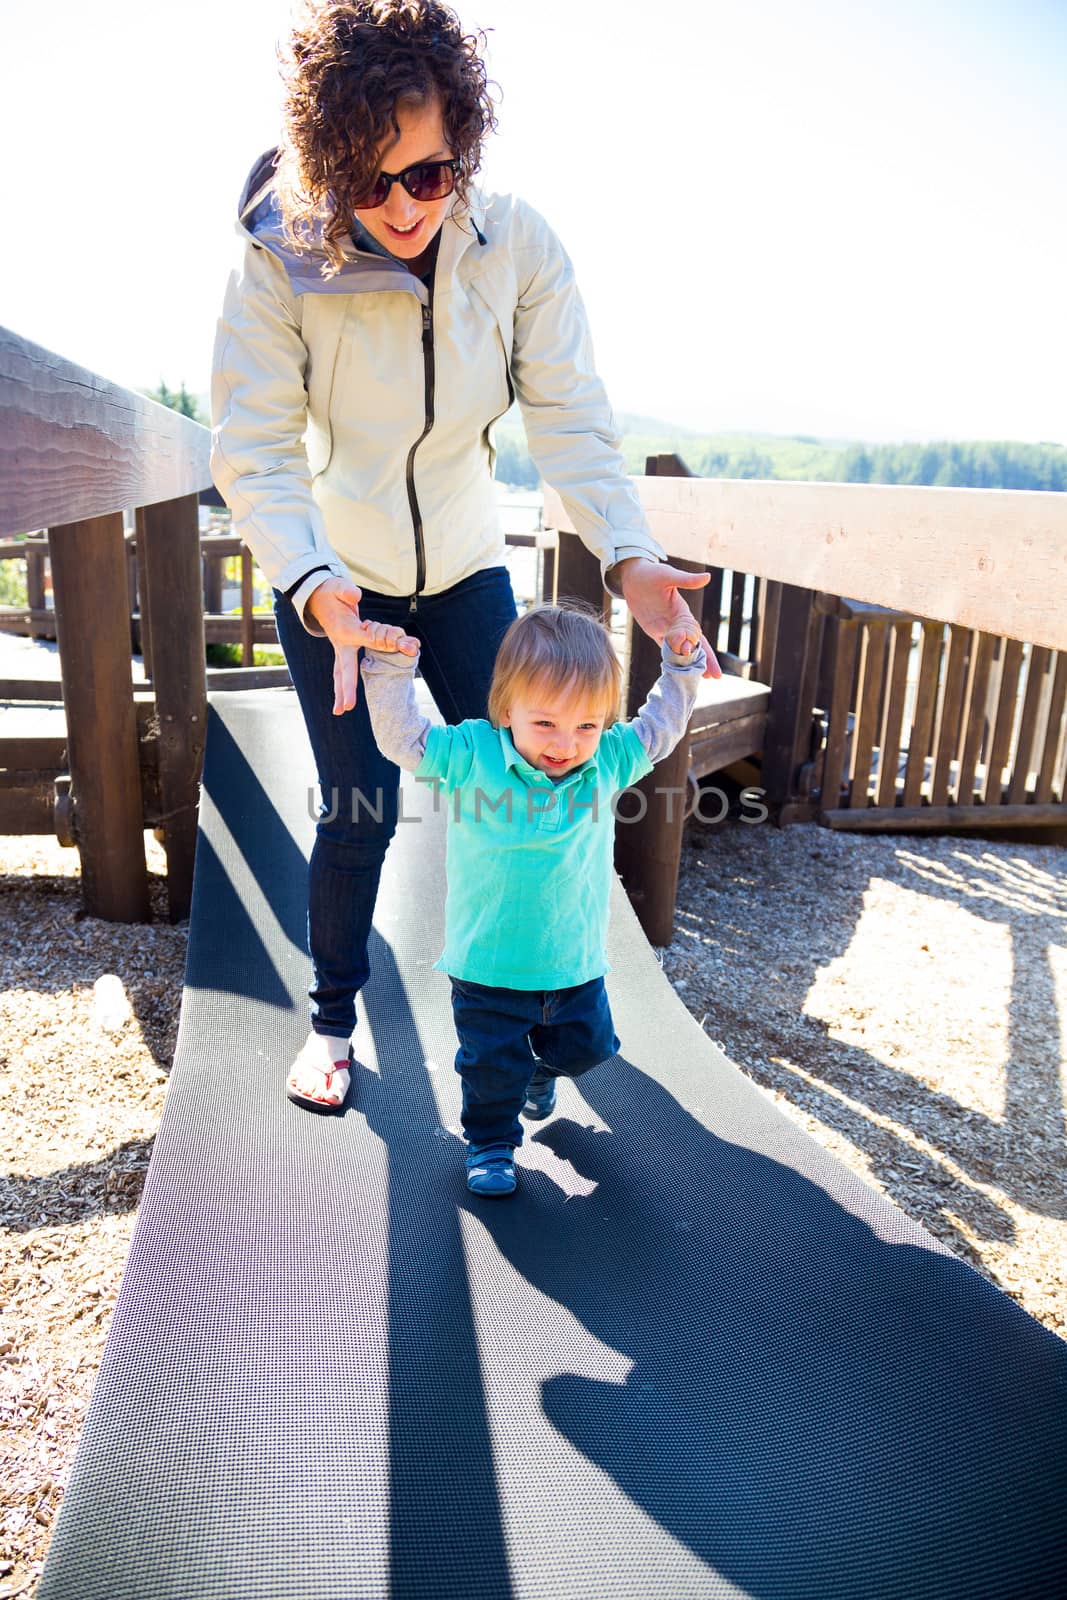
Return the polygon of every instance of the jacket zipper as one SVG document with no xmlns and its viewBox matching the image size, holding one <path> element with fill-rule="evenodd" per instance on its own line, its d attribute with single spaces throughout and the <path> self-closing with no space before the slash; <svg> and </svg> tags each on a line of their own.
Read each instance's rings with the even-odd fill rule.
<svg viewBox="0 0 1067 1600">
<path fill-rule="evenodd" d="M 416 612 L 417 598 L 425 583 L 425 554 L 422 519 L 415 488 L 414 475 L 414 461 L 416 450 L 426 437 L 434 424 L 435 355 L 433 340 L 432 305 L 432 285 L 429 303 L 422 307 L 422 345 L 424 369 L 425 424 L 422 432 L 409 451 L 406 471 L 407 491 L 413 522 L 416 556 L 416 574 L 415 591 L 411 597 L 409 611 Z"/>
</svg>

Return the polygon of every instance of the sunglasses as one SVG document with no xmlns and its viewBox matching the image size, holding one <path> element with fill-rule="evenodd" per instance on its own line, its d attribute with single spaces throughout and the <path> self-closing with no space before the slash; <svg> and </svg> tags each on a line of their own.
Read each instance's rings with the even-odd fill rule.
<svg viewBox="0 0 1067 1600">
<path fill-rule="evenodd" d="M 356 204 L 356 209 L 375 209 L 384 204 L 394 183 L 399 183 L 415 201 L 426 202 L 444 198 L 454 191 L 456 178 L 461 168 L 461 161 L 454 159 L 416 163 L 396 175 L 381 171 L 371 189 Z"/>
</svg>

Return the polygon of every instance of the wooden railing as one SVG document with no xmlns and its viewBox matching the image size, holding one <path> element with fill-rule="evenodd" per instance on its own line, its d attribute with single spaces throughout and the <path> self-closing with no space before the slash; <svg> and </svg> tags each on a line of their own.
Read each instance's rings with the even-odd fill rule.
<svg viewBox="0 0 1067 1600">
<path fill-rule="evenodd" d="M 676 563 L 713 573 L 708 589 L 687 594 L 719 652 L 725 680 L 708 694 L 724 710 L 748 711 L 729 680 L 761 681 L 770 693 L 759 750 L 761 796 L 779 823 L 801 820 L 868 830 L 1067 825 L 1065 694 L 1067 687 L 1067 496 L 1051 493 L 696 479 L 672 458 L 652 459 L 636 486 L 656 538 Z M 648 808 L 642 822 L 620 831 L 616 862 L 648 934 L 655 944 L 670 941 L 681 826 L 676 797 L 700 738 L 700 705 L 687 758 L 677 753 L 643 784 Z M 577 540 L 559 497 L 547 489 L 544 524 L 561 532 L 559 591 L 597 600 L 600 573 Z M 634 647 L 627 707 L 637 709 L 659 665 L 644 638 L 631 630 Z"/>
<path fill-rule="evenodd" d="M 62 682 L 71 796 L 69 823 L 80 850 L 85 909 L 109 920 L 147 921 L 149 912 L 138 716 L 131 679 L 128 587 L 122 509 L 138 507 L 146 611 L 154 640 L 152 722 L 172 918 L 186 916 L 190 900 L 200 778 L 206 725 L 206 692 L 197 495 L 209 482 L 209 432 L 189 419 L 109 382 L 4 329 L 0 329 L 0 539 L 47 527 Z M 0 751 L 0 769 L 17 781 L 24 739 Z"/>
</svg>

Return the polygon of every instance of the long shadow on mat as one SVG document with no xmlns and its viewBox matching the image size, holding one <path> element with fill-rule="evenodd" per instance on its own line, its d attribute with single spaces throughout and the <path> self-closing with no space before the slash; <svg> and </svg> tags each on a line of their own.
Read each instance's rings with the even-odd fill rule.
<svg viewBox="0 0 1067 1600">
<path fill-rule="evenodd" d="M 957 1259 L 915 1245 L 887 1243 L 809 1179 L 780 1163 L 709 1133 L 665 1089 L 621 1059 L 582 1078 L 581 1092 L 609 1128 L 625 1122 L 626 1134 L 596 1132 L 561 1117 L 538 1136 L 597 1187 L 561 1206 L 559 1190 L 544 1174 L 526 1172 L 521 1194 L 506 1206 L 467 1202 L 517 1271 L 635 1365 L 622 1386 L 564 1375 L 544 1385 L 544 1411 L 555 1427 L 700 1560 L 762 1600 L 845 1594 L 871 1600 L 1049 1597 L 1065 1592 L 1067 1545 L 1061 1514 L 1067 1491 L 1067 1428 L 1061 1398 L 1067 1375 L 1067 1349 Z"/>
</svg>

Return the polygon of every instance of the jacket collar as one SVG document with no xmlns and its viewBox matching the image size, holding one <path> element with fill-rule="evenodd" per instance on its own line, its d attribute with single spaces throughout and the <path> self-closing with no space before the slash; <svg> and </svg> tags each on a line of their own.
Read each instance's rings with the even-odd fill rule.
<svg viewBox="0 0 1067 1600">
<path fill-rule="evenodd" d="M 428 298 L 426 287 L 402 262 L 378 253 L 359 249 L 350 238 L 340 241 L 344 259 L 339 270 L 331 277 L 323 277 L 322 269 L 328 258 L 321 242 L 322 226 L 316 223 L 305 248 L 295 251 L 285 237 L 273 183 L 278 150 L 274 147 L 257 158 L 244 184 L 238 208 L 238 220 L 244 231 L 283 262 L 293 293 L 360 293 L 385 289 L 412 292 L 425 304 Z M 451 276 L 463 254 L 477 241 L 484 246 L 485 202 L 481 194 L 472 192 L 470 205 L 458 202 L 442 226 L 437 270 L 443 279 Z"/>
</svg>

